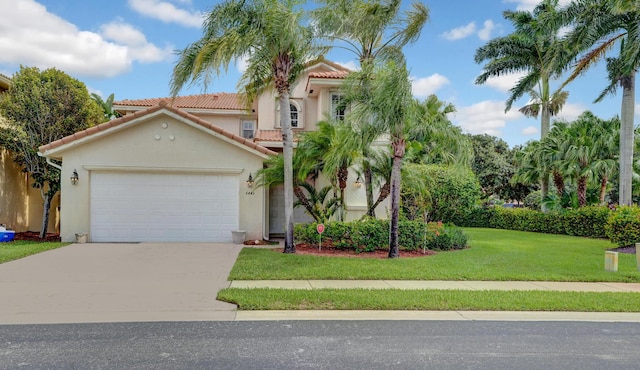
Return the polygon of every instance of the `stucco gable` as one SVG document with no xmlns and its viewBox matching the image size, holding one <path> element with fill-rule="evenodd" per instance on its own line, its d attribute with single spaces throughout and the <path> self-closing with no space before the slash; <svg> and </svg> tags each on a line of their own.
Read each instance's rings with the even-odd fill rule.
<svg viewBox="0 0 640 370">
<path fill-rule="evenodd" d="M 61 158 L 60 154 L 69 148 L 96 140 L 106 135 L 123 130 L 161 114 L 166 114 L 175 118 L 184 123 L 200 129 L 205 133 L 210 134 L 238 147 L 264 158 L 278 154 L 249 140 L 232 133 L 199 118 L 180 109 L 168 105 L 166 101 L 160 101 L 158 105 L 115 119 L 73 134 L 39 147 L 39 151 L 44 157 Z"/>
</svg>

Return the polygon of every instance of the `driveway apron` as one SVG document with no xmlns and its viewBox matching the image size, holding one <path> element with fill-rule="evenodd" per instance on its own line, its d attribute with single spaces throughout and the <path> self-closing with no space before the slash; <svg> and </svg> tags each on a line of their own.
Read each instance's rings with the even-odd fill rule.
<svg viewBox="0 0 640 370">
<path fill-rule="evenodd" d="M 223 243 L 143 243 L 139 244 L 75 244 L 0 265 L 0 324 L 153 321 L 232 320 L 235 316 L 235 305 L 215 300 L 218 291 L 229 286 L 227 278 L 242 246 Z"/>
</svg>

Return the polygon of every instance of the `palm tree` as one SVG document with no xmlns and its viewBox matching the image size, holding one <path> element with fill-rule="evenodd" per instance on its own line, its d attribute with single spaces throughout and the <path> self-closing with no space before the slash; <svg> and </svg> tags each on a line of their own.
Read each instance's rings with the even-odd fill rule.
<svg viewBox="0 0 640 370">
<path fill-rule="evenodd" d="M 354 54 L 358 60 L 362 71 L 371 73 L 376 62 L 393 61 L 397 63 L 404 63 L 404 56 L 402 50 L 405 46 L 417 41 L 424 25 L 429 17 L 429 10 L 422 2 L 414 1 L 411 5 L 411 9 L 401 14 L 401 0 L 319 0 L 321 7 L 313 11 L 313 15 L 318 33 L 323 38 L 334 44 L 334 47 L 346 50 Z M 364 178 L 368 211 L 368 215 L 374 217 L 373 184 L 374 180 L 372 171 L 373 163 L 367 159 L 371 156 L 370 144 L 382 134 L 371 129 L 380 125 L 367 125 L 360 122 L 355 122 L 356 127 L 353 135 L 360 135 L 359 140 L 362 162 L 362 170 Z M 358 78 L 365 89 L 371 77 L 368 73 L 360 73 Z"/>
<path fill-rule="evenodd" d="M 321 56 L 325 50 L 315 46 L 312 29 L 303 25 L 305 13 L 299 9 L 300 3 L 294 1 L 276 0 L 229 0 L 215 6 L 208 15 L 203 26 L 203 37 L 178 53 L 179 59 L 174 67 L 171 83 L 171 93 L 175 97 L 185 84 L 203 83 L 205 90 L 213 75 L 219 76 L 233 61 L 248 56 L 248 65 L 239 82 L 241 92 L 249 104 L 262 92 L 274 86 L 279 98 L 281 127 L 283 139 L 284 169 L 285 227 L 285 253 L 295 253 L 293 234 L 293 144 L 290 110 L 290 89 L 307 64 Z"/>
<path fill-rule="evenodd" d="M 377 128 L 377 132 L 388 133 L 391 144 L 393 160 L 392 164 L 390 193 L 391 197 L 391 206 L 389 252 L 389 258 L 399 258 L 398 232 L 402 162 L 405 154 L 407 133 L 411 126 L 411 122 L 417 122 L 415 101 L 412 96 L 411 85 L 406 67 L 403 63 L 399 65 L 393 62 L 389 62 L 368 75 L 376 78 L 367 81 L 367 87 L 363 88 L 362 84 L 350 87 L 349 95 L 354 103 L 351 113 L 357 122 L 367 122 Z M 357 78 L 359 74 L 369 72 L 354 72 Z"/>
<path fill-rule="evenodd" d="M 521 109 L 524 114 L 531 117 L 541 116 L 541 138 L 546 137 L 550 129 L 550 117 L 558 113 L 566 101 L 567 93 L 559 90 L 552 93 L 550 85 L 551 80 L 559 77 L 568 64 L 571 56 L 568 50 L 560 40 L 558 33 L 561 27 L 560 23 L 549 21 L 556 17 L 558 6 L 558 0 L 544 0 L 531 11 L 505 11 L 502 15 L 514 25 L 514 32 L 506 36 L 493 39 L 476 51 L 475 58 L 476 63 L 488 62 L 483 66 L 483 71 L 476 79 L 476 84 L 483 84 L 490 78 L 512 73 L 524 72 L 525 74 L 510 91 L 510 95 L 506 102 L 505 111 L 509 111 L 514 102 L 526 94 L 530 94 L 531 102 Z M 548 192 L 548 178 L 541 177 L 541 190 L 544 198 Z"/>
<path fill-rule="evenodd" d="M 103 100 L 101 96 L 95 93 L 91 93 L 91 98 L 100 106 L 104 113 L 104 117 L 105 121 L 108 121 L 117 118 L 121 116 L 121 114 L 113 109 L 113 104 L 115 97 L 113 93 L 109 95 L 107 99 Z"/>
<path fill-rule="evenodd" d="M 596 103 L 600 101 L 607 95 L 615 93 L 619 84 L 622 89 L 621 122 L 619 140 L 620 153 L 619 160 L 619 204 L 629 206 L 632 202 L 632 188 L 633 166 L 635 86 L 636 71 L 640 66 L 640 33 L 638 29 L 640 22 L 640 5 L 639 1 L 623 0 L 575 0 L 568 6 L 563 14 L 565 23 L 571 23 L 574 29 L 567 37 L 571 45 L 575 47 L 578 52 L 586 52 L 575 66 L 573 72 L 568 81 L 572 80 L 584 72 L 598 61 L 605 57 L 607 51 L 617 44 L 621 47 L 618 56 L 606 59 L 607 65 L 609 84 L 596 99 Z"/>
<path fill-rule="evenodd" d="M 452 164 L 470 166 L 473 155 L 473 147 L 468 137 L 464 135 L 459 127 L 453 125 L 447 116 L 457 110 L 453 104 L 442 101 L 435 95 L 430 95 L 425 101 L 416 101 L 417 115 L 420 124 L 412 125 L 414 129 L 410 134 L 409 138 L 411 142 L 407 149 L 407 156 L 409 161 L 417 163 L 429 164 L 433 163 L 444 164 Z"/>
</svg>

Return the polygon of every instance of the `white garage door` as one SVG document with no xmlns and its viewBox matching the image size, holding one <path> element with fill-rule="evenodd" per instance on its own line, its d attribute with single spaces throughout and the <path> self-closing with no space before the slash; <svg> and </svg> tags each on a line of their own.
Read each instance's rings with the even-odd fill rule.
<svg viewBox="0 0 640 370">
<path fill-rule="evenodd" d="M 91 203 L 90 207 L 91 241 L 99 242 L 228 242 L 232 241 L 231 230 L 238 230 L 239 217 L 238 180 L 236 176 L 224 176 L 193 174 L 170 174 L 91 172 Z"/>
</svg>

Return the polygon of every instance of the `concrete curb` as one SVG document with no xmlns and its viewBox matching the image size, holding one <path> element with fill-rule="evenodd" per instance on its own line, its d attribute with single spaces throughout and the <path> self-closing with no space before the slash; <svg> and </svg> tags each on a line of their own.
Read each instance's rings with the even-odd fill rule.
<svg viewBox="0 0 640 370">
<path fill-rule="evenodd" d="M 432 280 L 426 281 L 386 280 L 251 280 L 236 280 L 231 282 L 230 287 L 244 289 L 266 288 L 289 289 L 301 289 L 308 290 L 328 288 L 341 289 L 394 289 L 413 290 L 430 289 L 453 290 L 475 290 L 530 291 L 534 290 L 547 291 L 609 292 L 640 292 L 640 283 L 592 282 L 594 283 L 574 282 L 522 281 L 436 281 Z"/>
</svg>

